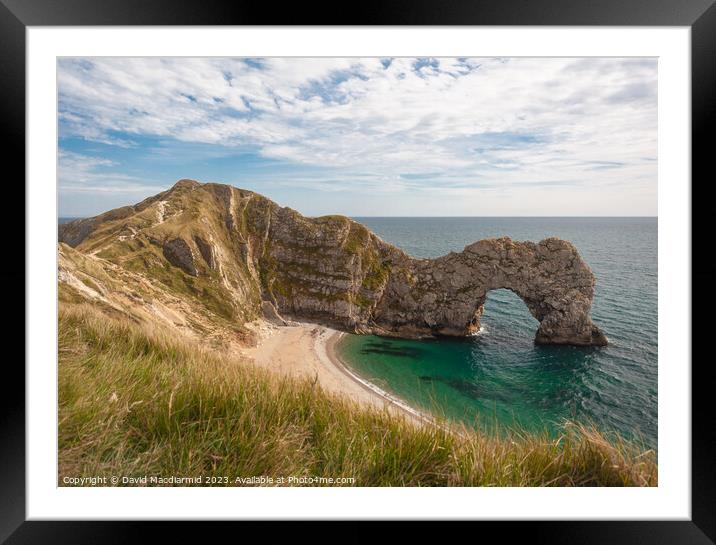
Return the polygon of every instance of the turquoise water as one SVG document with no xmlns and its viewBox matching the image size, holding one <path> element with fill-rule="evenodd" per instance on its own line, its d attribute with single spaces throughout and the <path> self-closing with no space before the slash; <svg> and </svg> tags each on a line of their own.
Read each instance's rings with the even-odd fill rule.
<svg viewBox="0 0 716 545">
<path fill-rule="evenodd" d="M 535 346 L 533 340 L 538 324 L 519 297 L 506 289 L 489 292 L 482 321 L 483 333 L 471 338 L 412 341 L 371 336 L 347 335 L 339 346 L 343 360 L 362 376 L 417 407 L 487 429 L 494 429 L 495 424 L 518 424 L 530 430 L 547 429 L 555 433 L 564 419 L 588 422 L 628 437 L 638 437 L 655 449 L 657 441 L 657 218 L 355 218 L 387 241 L 416 257 L 434 257 L 463 249 L 465 245 L 483 238 L 509 236 L 516 240 L 538 241 L 552 235 L 572 241 L 592 269 L 597 280 L 592 316 L 595 323 L 604 330 L 611 343 L 606 347 L 577 347 Z"/>
</svg>

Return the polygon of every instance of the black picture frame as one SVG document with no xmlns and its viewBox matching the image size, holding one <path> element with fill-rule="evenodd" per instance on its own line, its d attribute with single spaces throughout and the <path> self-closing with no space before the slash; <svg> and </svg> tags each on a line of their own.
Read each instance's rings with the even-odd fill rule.
<svg viewBox="0 0 716 545">
<path fill-rule="evenodd" d="M 235 2 L 160 0 L 149 1 L 131 0 L 0 0 L 0 106 L 2 113 L 4 187 L 7 206 L 3 244 L 14 265 L 0 268 L 0 274 L 5 291 L 6 345 L 22 346 L 18 340 L 25 335 L 24 299 L 18 286 L 25 285 L 25 248 L 24 227 L 25 131 L 25 68 L 26 26 L 100 25 L 208 25 L 313 24 L 321 20 L 330 25 L 505 25 L 682 26 L 691 27 L 692 75 L 692 288 L 692 357 L 691 363 L 692 385 L 692 517 L 690 521 L 577 521 L 481 522 L 479 532 L 499 533 L 502 539 L 551 543 L 609 544 L 629 543 L 662 544 L 708 544 L 716 540 L 716 433 L 712 422 L 711 383 L 708 374 L 714 358 L 698 357 L 698 349 L 710 335 L 709 311 L 715 304 L 716 262 L 702 249 L 709 246 L 710 236 L 707 192 L 712 178 L 707 161 L 712 154 L 708 137 L 715 124 L 714 101 L 716 94 L 716 9 L 712 0 L 499 0 L 484 1 L 454 0 L 448 3 L 424 0 L 367 0 L 329 12 L 325 5 L 281 4 Z M 207 525 L 219 523 L 198 523 L 190 528 L 185 523 L 137 522 L 25 521 L 25 388 L 25 375 L 18 358 L 6 357 L 0 409 L 0 541 L 11 545 L 31 543 L 136 543 L 148 538 L 149 530 L 161 532 L 161 541 L 181 543 L 206 540 Z M 370 529 L 351 531 L 353 541 L 369 534 Z"/>
</svg>

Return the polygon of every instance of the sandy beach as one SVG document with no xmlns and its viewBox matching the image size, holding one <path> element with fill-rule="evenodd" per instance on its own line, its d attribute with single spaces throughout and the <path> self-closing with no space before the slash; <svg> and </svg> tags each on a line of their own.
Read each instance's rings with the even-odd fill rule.
<svg viewBox="0 0 716 545">
<path fill-rule="evenodd" d="M 255 364 L 282 374 L 316 380 L 326 391 L 345 396 L 363 405 L 381 409 L 406 416 L 412 421 L 419 424 L 434 423 L 430 417 L 414 409 L 401 400 L 358 376 L 341 361 L 336 350 L 336 345 L 344 333 L 320 325 L 305 323 L 299 323 L 295 325 L 281 326 L 273 326 L 264 332 L 264 337 L 256 347 L 244 349 L 242 353 L 253 360 Z"/>
</svg>

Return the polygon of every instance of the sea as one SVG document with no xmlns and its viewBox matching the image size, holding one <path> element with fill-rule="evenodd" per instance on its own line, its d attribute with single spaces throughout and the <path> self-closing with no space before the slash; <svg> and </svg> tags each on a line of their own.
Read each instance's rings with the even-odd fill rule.
<svg viewBox="0 0 716 545">
<path fill-rule="evenodd" d="M 471 337 L 409 340 L 360 335 L 345 335 L 337 346 L 341 359 L 357 374 L 420 410 L 497 434 L 508 428 L 557 435 L 568 421 L 584 423 L 657 449 L 658 350 L 657 319 L 657 218 L 556 217 L 406 218 L 355 217 L 385 240 L 417 258 L 434 258 L 461 249 L 479 239 L 507 236 L 520 241 L 536 241 L 553 236 L 572 241 L 597 278 L 591 317 L 610 339 L 607 347 L 538 346 L 533 343 L 538 324 L 518 295 L 504 289 L 488 292 L 480 333 Z"/>
</svg>

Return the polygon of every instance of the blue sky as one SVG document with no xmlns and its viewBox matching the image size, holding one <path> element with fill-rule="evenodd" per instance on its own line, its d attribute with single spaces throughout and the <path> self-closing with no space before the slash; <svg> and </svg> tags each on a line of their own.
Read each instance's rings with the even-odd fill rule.
<svg viewBox="0 0 716 545">
<path fill-rule="evenodd" d="M 221 182 L 253 190 L 309 215 L 340 213 L 352 216 L 610 216 L 657 215 L 657 59 L 595 58 L 264 58 L 66 58 L 58 60 L 59 110 L 59 216 L 88 216 L 138 201 L 167 188 L 182 178 Z"/>
</svg>

